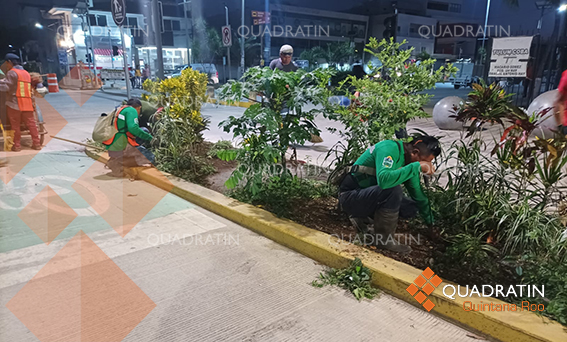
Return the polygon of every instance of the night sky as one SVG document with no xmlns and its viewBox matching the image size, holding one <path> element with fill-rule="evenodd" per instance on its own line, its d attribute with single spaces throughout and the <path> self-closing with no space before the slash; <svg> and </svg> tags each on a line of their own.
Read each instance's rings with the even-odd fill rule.
<svg viewBox="0 0 567 342">
<path fill-rule="evenodd" d="M 520 0 L 519 8 L 513 8 L 508 5 L 502 0 L 492 0 L 489 19 L 489 25 L 501 25 L 507 28 L 509 24 L 512 36 L 518 34 L 523 30 L 524 34 L 532 34 L 532 30 L 536 30 L 538 18 L 541 13 L 536 9 L 534 0 Z M 281 3 L 296 6 L 338 11 L 346 10 L 353 7 L 361 5 L 365 0 L 295 0 L 275 1 L 271 0 L 271 4 Z M 230 7 L 231 18 L 237 14 L 232 12 L 240 11 L 241 5 L 241 0 L 215 0 L 209 1 L 203 0 L 204 11 L 203 12 L 205 16 L 223 15 L 224 11 L 224 2 Z M 463 12 L 474 13 L 475 17 L 484 19 L 486 8 L 487 0 L 466 0 L 463 5 Z M 548 9 L 544 18 L 543 35 L 550 35 L 553 28 L 555 13 Z M 246 0 L 246 5 L 247 9 L 262 10 L 264 7 L 264 0 Z"/>
<path fill-rule="evenodd" d="M 524 35 L 531 34 L 536 28 L 540 13 L 536 8 L 533 0 L 520 0 L 520 8 L 512 8 L 505 4 L 504 0 L 492 0 L 489 23 L 491 25 L 511 26 L 512 35 L 520 34 L 522 29 Z M 299 6 L 337 11 L 342 11 L 363 4 L 364 0 L 272 0 L 270 4 L 282 3 Z M 203 5 L 203 14 L 204 18 L 223 16 L 225 2 L 230 9 L 230 18 L 240 18 L 241 0 L 200 0 Z M 465 0 L 463 6 L 463 12 L 474 13 L 474 17 L 484 18 L 487 0 Z M 21 0 L 8 2 L 5 6 L 13 8 L 24 3 L 40 3 L 44 5 L 51 3 L 76 3 L 77 0 Z M 555 10 L 548 10 L 544 17 L 543 34 L 550 35 L 553 29 Z M 0 11 L 0 22 L 9 25 L 17 25 L 18 21 L 13 15 L 13 10 Z M 264 0 L 246 0 L 247 16 L 252 10 L 262 10 L 264 6 Z M 97 3 L 111 0 L 95 0 Z M 148 0 L 137 0 L 145 3 Z M 26 18 L 20 18 L 23 22 Z"/>
</svg>

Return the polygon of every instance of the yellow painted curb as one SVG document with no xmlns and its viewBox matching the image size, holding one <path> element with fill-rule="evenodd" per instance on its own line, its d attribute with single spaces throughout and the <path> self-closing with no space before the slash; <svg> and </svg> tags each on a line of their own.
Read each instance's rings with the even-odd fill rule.
<svg viewBox="0 0 567 342">
<path fill-rule="evenodd" d="M 228 106 L 232 106 L 239 107 L 248 108 L 253 104 L 250 102 L 237 102 L 230 104 L 229 104 L 225 101 L 221 101 L 209 98 L 208 101 L 210 103 Z"/>
<path fill-rule="evenodd" d="M 422 271 L 408 265 L 355 245 L 346 242 L 328 234 L 303 226 L 289 220 L 281 219 L 260 208 L 234 200 L 210 189 L 191 183 L 152 168 L 135 168 L 131 170 L 138 178 L 170 192 L 195 204 L 252 230 L 330 267 L 339 268 L 344 267 L 357 256 L 373 273 L 372 284 L 395 296 L 423 309 L 418 303 L 405 289 L 420 275 Z M 453 283 L 443 282 L 428 298 L 436 305 L 431 312 L 442 316 L 462 326 L 498 340 L 508 342 L 567 342 L 567 329 L 558 323 L 532 313 L 519 311 L 514 312 L 464 311 L 463 307 L 465 300 L 457 296 L 454 301 L 442 295 L 442 287 Z M 505 304 L 505 302 L 491 298 L 467 298 L 473 305 L 486 304 Z M 100 155 L 95 152 L 87 150 L 88 155 L 102 162 L 108 161 L 105 154 Z"/>
</svg>

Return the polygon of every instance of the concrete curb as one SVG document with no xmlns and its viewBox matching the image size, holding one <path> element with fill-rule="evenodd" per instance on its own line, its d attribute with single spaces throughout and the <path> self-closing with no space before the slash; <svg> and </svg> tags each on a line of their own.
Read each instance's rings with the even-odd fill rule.
<svg viewBox="0 0 567 342">
<path fill-rule="evenodd" d="M 237 107 L 248 108 L 253 104 L 250 102 L 235 102 L 231 104 L 225 101 L 220 101 L 212 98 L 208 98 L 207 101 L 207 102 L 219 105 L 232 106 Z"/>
<path fill-rule="evenodd" d="M 154 168 L 134 168 L 129 171 L 138 178 L 170 192 L 208 210 L 235 222 L 330 267 L 339 268 L 344 267 L 357 256 L 374 273 L 372 284 L 413 305 L 423 308 L 406 290 L 421 273 L 418 269 L 355 245 L 348 243 L 325 233 L 305 227 L 289 220 L 281 219 L 260 208 L 239 202 L 214 191 L 161 172 Z M 441 293 L 443 286 L 453 283 L 442 282 L 428 298 L 435 304 L 432 312 L 468 329 L 474 330 L 493 339 L 508 342 L 562 342 L 567 341 L 567 330 L 561 325 L 544 317 L 538 316 L 530 312 L 463 311 L 465 300 L 459 297 L 452 301 Z M 487 304 L 506 304 L 502 301 L 491 298 L 478 298 L 466 298 L 472 305 Z M 108 157 L 87 149 L 87 154 L 97 160 L 105 163 Z"/>
</svg>

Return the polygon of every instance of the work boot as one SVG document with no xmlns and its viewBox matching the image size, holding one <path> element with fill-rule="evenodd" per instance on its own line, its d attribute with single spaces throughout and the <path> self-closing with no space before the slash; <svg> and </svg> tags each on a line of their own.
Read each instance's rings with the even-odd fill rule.
<svg viewBox="0 0 567 342">
<path fill-rule="evenodd" d="M 107 161 L 107 166 L 111 171 L 108 175 L 112 177 L 116 177 L 120 178 L 124 177 L 124 169 L 122 164 L 121 161 L 115 158 L 110 158 L 108 162 Z"/>
<path fill-rule="evenodd" d="M 372 244 L 371 237 L 369 237 L 369 229 L 367 224 L 363 218 L 358 218 L 350 216 L 349 215 L 349 220 L 351 223 L 355 228 L 357 232 L 357 235 L 360 241 L 365 245 L 370 245 Z"/>
<path fill-rule="evenodd" d="M 377 248 L 389 250 L 398 253 L 406 254 L 412 251 L 411 247 L 406 245 L 401 244 L 395 240 L 394 234 L 397 228 L 399 212 L 398 210 L 384 209 L 380 209 L 375 213 L 374 220 L 374 228 L 376 236 L 376 241 L 375 243 Z"/>
<path fill-rule="evenodd" d="M 368 232 L 368 227 L 367 225 L 362 218 L 358 218 L 350 216 L 349 215 L 349 220 L 353 226 L 354 226 L 358 233 L 363 234 L 367 234 Z"/>
</svg>

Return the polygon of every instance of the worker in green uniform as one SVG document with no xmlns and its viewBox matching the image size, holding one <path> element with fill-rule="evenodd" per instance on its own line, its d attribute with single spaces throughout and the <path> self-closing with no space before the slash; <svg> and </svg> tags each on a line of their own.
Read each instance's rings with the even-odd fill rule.
<svg viewBox="0 0 567 342">
<path fill-rule="evenodd" d="M 360 233 L 365 234 L 369 231 L 365 221 L 369 217 L 373 218 L 375 235 L 374 243 L 376 247 L 402 253 L 407 253 L 411 252 L 411 247 L 395 241 L 394 234 L 397 227 L 400 208 L 403 196 L 402 183 L 406 188 L 409 194 L 416 203 L 421 215 L 427 224 L 433 224 L 433 219 L 428 199 L 421 188 L 420 179 L 420 173 L 431 175 L 435 170 L 431 161 L 440 154 L 439 140 L 430 136 L 419 136 L 409 143 L 400 141 L 386 140 L 368 148 L 354 164 L 340 186 L 339 202 L 342 208 L 350 217 L 352 222 Z"/>
<path fill-rule="evenodd" d="M 153 139 L 152 135 L 142 130 L 139 125 L 139 115 L 142 105 L 139 99 L 132 98 L 125 105 L 117 109 L 115 126 L 118 131 L 114 137 L 104 142 L 110 158 L 107 165 L 112 171 L 111 176 L 122 177 L 124 166 L 128 167 L 141 166 L 151 166 L 155 158 L 153 154 L 138 143 L 135 138 L 139 138 L 148 141 Z"/>
</svg>

